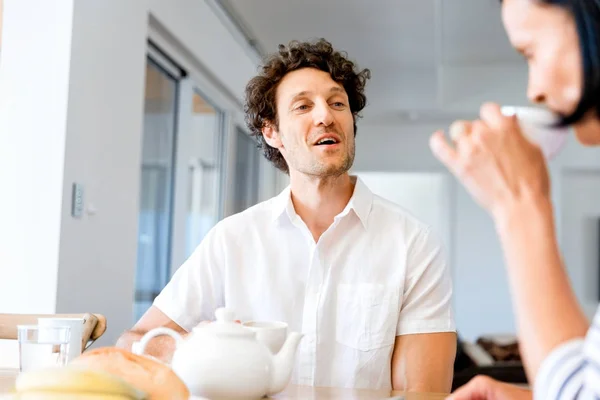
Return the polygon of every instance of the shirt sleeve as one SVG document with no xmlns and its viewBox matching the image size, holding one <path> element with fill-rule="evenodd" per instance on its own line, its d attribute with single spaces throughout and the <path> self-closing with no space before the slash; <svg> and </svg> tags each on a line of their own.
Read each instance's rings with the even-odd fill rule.
<svg viewBox="0 0 600 400">
<path fill-rule="evenodd" d="M 536 378 L 534 388 L 534 400 L 583 399 L 600 399 L 600 310 L 598 311 L 585 339 L 576 339 L 563 343 L 551 352 L 541 365 Z"/>
<path fill-rule="evenodd" d="M 155 299 L 153 305 L 188 332 L 200 322 L 214 320 L 214 311 L 224 305 L 223 284 L 224 258 L 218 231 L 219 224 L 210 231 L 192 254 L 175 273 L 170 281 Z"/>
<path fill-rule="evenodd" d="M 399 320 L 396 331 L 396 335 L 445 332 L 456 332 L 452 306 L 452 288 L 451 275 L 441 241 L 432 233 L 430 228 L 420 230 L 409 244 L 407 251 L 406 277 Z"/>
</svg>

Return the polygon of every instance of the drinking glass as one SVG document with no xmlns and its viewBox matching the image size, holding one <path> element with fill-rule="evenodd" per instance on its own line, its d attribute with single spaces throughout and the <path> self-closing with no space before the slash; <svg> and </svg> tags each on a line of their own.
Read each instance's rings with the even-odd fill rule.
<svg viewBox="0 0 600 400">
<path fill-rule="evenodd" d="M 70 327 L 65 326 L 18 325 L 18 332 L 19 355 L 20 371 L 22 372 L 42 368 L 54 366 L 61 366 L 66 365 L 69 350 L 70 332 Z"/>
</svg>

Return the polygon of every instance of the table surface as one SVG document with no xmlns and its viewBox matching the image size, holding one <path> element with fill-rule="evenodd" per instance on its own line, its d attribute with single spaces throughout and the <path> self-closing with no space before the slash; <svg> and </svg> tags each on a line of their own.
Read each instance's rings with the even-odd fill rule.
<svg viewBox="0 0 600 400">
<path fill-rule="evenodd" d="M 443 400 L 448 396 L 444 394 L 420 393 L 410 393 L 404 394 L 400 392 L 395 392 L 376 390 L 359 390 L 335 388 L 325 388 L 290 385 L 285 391 L 272 398 L 279 400 L 293 400 L 297 399 L 310 400 L 331 400 L 335 399 L 356 400 L 381 400 L 394 398 L 394 396 L 403 396 L 405 400 Z M 19 370 L 9 369 L 0 369 L 0 400 L 2 394 L 11 390 L 13 386 Z"/>
</svg>

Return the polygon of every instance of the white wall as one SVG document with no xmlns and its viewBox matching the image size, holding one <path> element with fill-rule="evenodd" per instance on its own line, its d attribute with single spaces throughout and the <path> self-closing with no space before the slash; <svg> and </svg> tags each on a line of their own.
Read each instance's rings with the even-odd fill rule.
<svg viewBox="0 0 600 400">
<path fill-rule="evenodd" d="M 562 225 L 563 229 L 561 233 L 565 260 L 573 286 L 586 313 L 589 317 L 593 316 L 597 308 L 600 295 L 600 170 L 567 169 L 563 171 L 561 192 L 562 204 Z"/>
<path fill-rule="evenodd" d="M 455 292 L 454 301 L 459 332 L 464 338 L 473 339 L 485 333 L 515 333 L 515 328 L 512 308 L 501 250 L 491 219 L 471 198 L 465 190 L 452 179 L 453 187 L 451 191 L 452 219 L 451 255 Z M 592 265 L 597 255 L 597 247 L 573 247 L 583 222 L 573 215 L 574 210 L 582 210 L 582 198 L 587 198 L 585 212 L 591 215 L 600 215 L 600 201 L 592 201 L 597 198 L 600 182 L 592 189 L 578 183 L 563 180 L 563 172 L 578 169 L 600 172 L 600 157 L 597 149 L 584 149 L 572 137 L 567 147 L 551 165 L 553 184 L 553 198 L 558 225 L 559 236 L 571 276 L 576 280 L 575 288 L 580 298 L 587 299 L 586 308 L 588 312 L 597 305 L 590 282 L 598 282 L 597 273 Z M 417 124 L 394 127 L 387 125 L 363 125 L 359 123 L 355 169 L 361 171 L 374 171 L 431 172 L 444 170 L 429 150 L 428 139 L 432 132 L 446 127 L 448 123 Z M 585 254 L 581 257 L 575 256 L 581 252 Z M 564 223 L 574 219 L 576 223 Z M 583 194 L 574 189 L 585 190 Z"/>
<path fill-rule="evenodd" d="M 0 198 L 0 277 L 0 310 L 20 312 L 52 312 L 56 304 L 56 287 L 58 266 L 64 165 L 63 156 L 65 151 L 69 78 L 69 64 L 71 49 L 70 35 L 73 23 L 73 1 L 65 1 L 57 5 L 39 1 L 34 13 L 27 1 L 9 0 L 4 3 L 4 15 L 2 59 L 0 66 L 0 163 L 0 183 L 3 194 Z M 36 38 L 29 33 L 39 29 L 45 33 Z M 38 68 L 41 60 L 45 60 L 44 68 Z M 32 110 L 37 110 L 33 119 Z"/>
<path fill-rule="evenodd" d="M 73 2 L 67 0 L 55 5 L 41 0 L 33 8 L 30 1 L 8 0 L 4 2 L 2 58 L 0 65 L 0 164 L 0 186 L 2 190 L 0 201 L 0 312 L 53 312 L 56 306 L 62 195 L 64 166 L 63 159 L 65 151 L 71 44 L 70 40 L 73 16 Z M 14 365 L 17 358 L 16 348 L 0 342 L 0 366 Z M 30 35 L 40 29 L 44 35 Z M 32 119 L 32 109 L 36 115 Z"/>
<path fill-rule="evenodd" d="M 48 2 L 44 0 L 8 0 L 6 4 L 0 85 L 0 182 L 7 196 L 1 196 L 0 235 L 3 247 L 0 257 L 0 281 L 0 312 L 97 312 L 107 315 L 109 328 L 98 345 L 113 343 L 122 331 L 131 326 L 137 241 L 138 203 L 144 92 L 144 77 L 149 18 L 159 24 L 165 35 L 155 41 L 165 41 L 180 49 L 209 80 L 219 78 L 217 85 L 239 101 L 246 80 L 255 70 L 255 62 L 239 41 L 233 37 L 208 5 L 202 0 L 122 0 Z M 70 191 L 73 181 L 85 186 L 85 205 L 96 210 L 78 219 L 70 217 Z M 239 104 L 233 104 L 232 109 L 240 114 Z M 31 110 L 36 110 L 36 118 L 31 118 Z"/>
<path fill-rule="evenodd" d="M 59 274 L 56 311 L 61 312 L 99 312 L 105 314 L 110 323 L 104 343 L 114 340 L 121 329 L 131 323 L 134 274 L 136 258 L 141 141 L 147 20 L 145 1 L 120 2 L 115 0 L 102 2 L 76 1 L 73 24 L 64 180 Z M 70 190 L 72 182 L 81 182 L 85 187 L 87 204 L 98 211 L 79 220 L 70 217 Z"/>
<path fill-rule="evenodd" d="M 410 213 L 432 228 L 435 233 L 442 241 L 448 253 L 451 248 L 451 213 L 452 209 L 451 196 L 452 186 L 451 177 L 443 171 L 437 172 L 369 172 L 353 171 L 374 193 L 395 203 L 401 205 Z"/>
</svg>

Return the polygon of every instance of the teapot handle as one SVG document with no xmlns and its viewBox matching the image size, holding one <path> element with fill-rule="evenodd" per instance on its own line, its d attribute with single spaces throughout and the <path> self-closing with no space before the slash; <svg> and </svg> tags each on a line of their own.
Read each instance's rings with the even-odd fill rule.
<svg viewBox="0 0 600 400">
<path fill-rule="evenodd" d="M 183 339 L 181 335 L 175 331 L 169 328 L 163 327 L 153 329 L 148 332 L 142 337 L 140 341 L 134 342 L 132 346 L 132 353 L 139 355 L 144 355 L 144 352 L 149 341 L 155 337 L 163 335 L 169 336 L 176 340 L 176 350 L 183 341 Z"/>
</svg>

